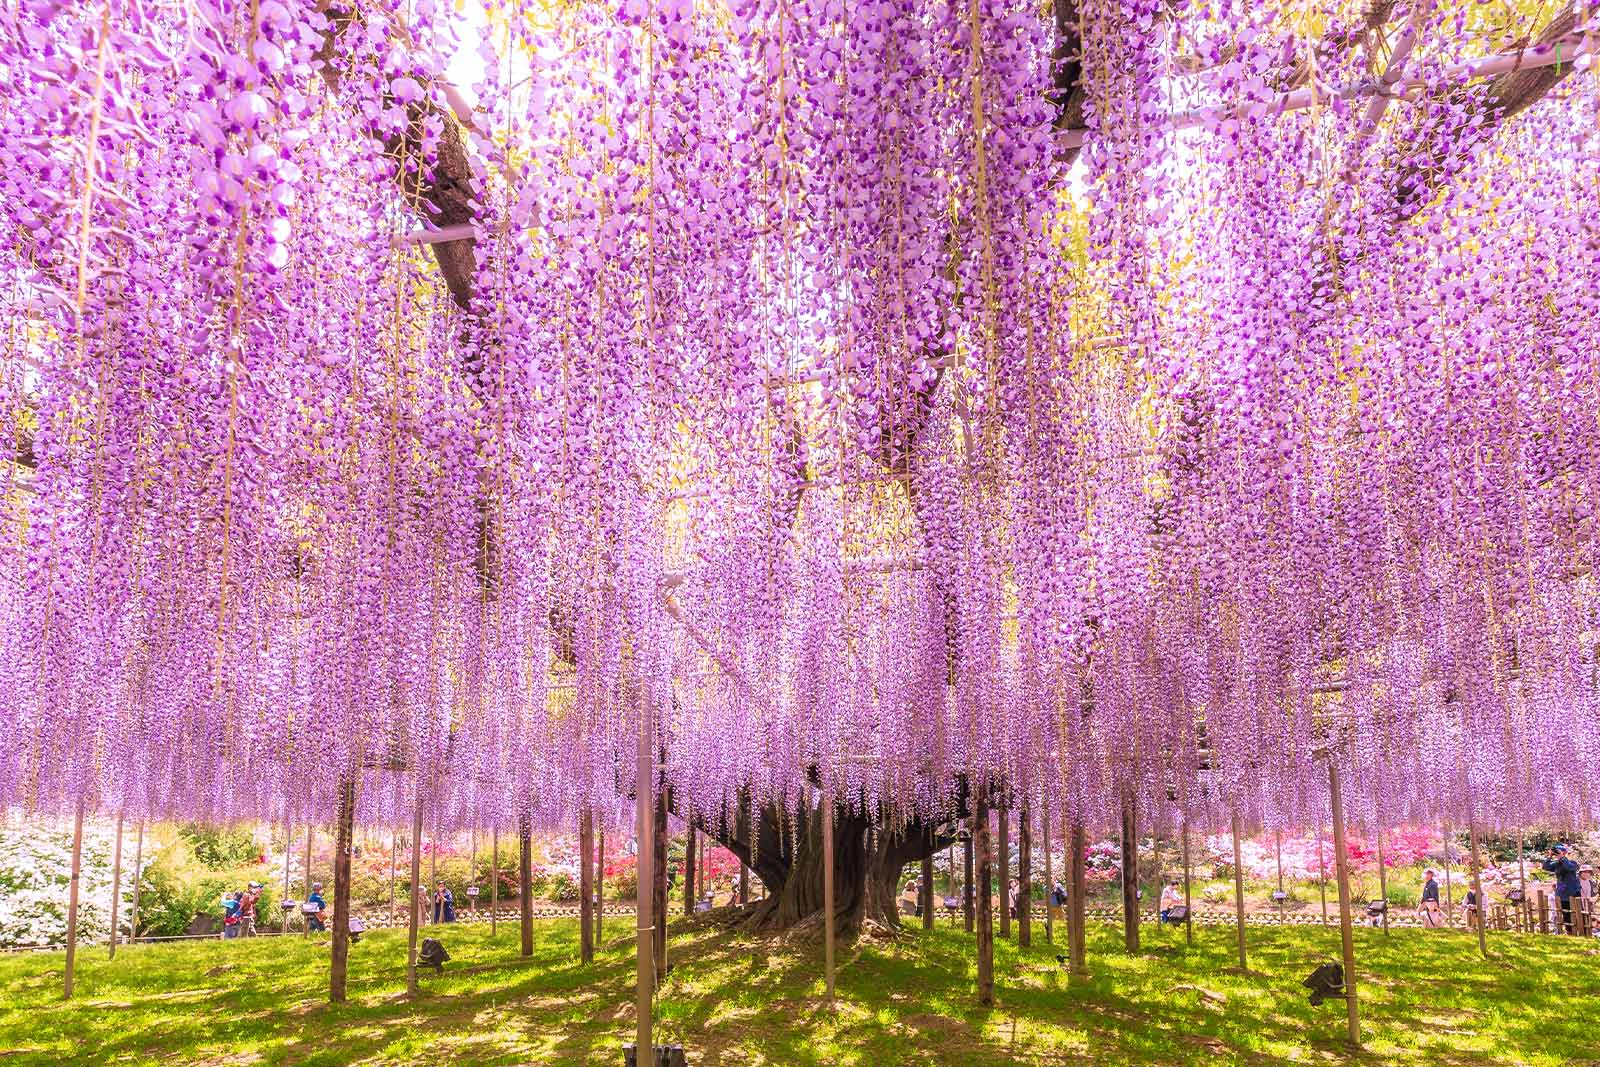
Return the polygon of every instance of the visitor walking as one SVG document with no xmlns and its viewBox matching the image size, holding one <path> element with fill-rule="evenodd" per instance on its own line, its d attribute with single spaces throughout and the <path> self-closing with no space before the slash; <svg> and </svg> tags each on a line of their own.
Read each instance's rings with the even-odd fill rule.
<svg viewBox="0 0 1600 1067">
<path fill-rule="evenodd" d="M 1561 912 L 1561 922 L 1567 934 L 1575 933 L 1574 899 L 1582 900 L 1582 889 L 1579 877 L 1579 866 L 1570 856 L 1570 847 L 1563 843 L 1557 843 L 1550 851 L 1547 858 L 1542 864 L 1542 870 L 1555 875 L 1555 892 Z"/>
<path fill-rule="evenodd" d="M 240 901 L 239 915 L 240 921 L 240 932 L 238 936 L 245 937 L 252 937 L 256 935 L 257 906 L 261 895 L 262 887 L 260 883 L 250 882 Z"/>
<path fill-rule="evenodd" d="M 1441 907 L 1439 887 L 1436 878 L 1436 872 L 1431 868 L 1425 872 L 1425 880 L 1420 899 L 1419 914 L 1424 928 L 1434 929 L 1444 927 L 1444 918 Z"/>
<path fill-rule="evenodd" d="M 456 923 L 456 913 L 453 892 L 448 886 L 443 886 L 442 891 L 442 913 L 443 923 Z"/>
<path fill-rule="evenodd" d="M 240 924 L 241 894 L 236 891 L 223 893 L 222 902 L 224 915 L 222 939 L 237 939 L 240 935 Z"/>
<path fill-rule="evenodd" d="M 1162 923 L 1179 924 L 1184 921 L 1184 917 L 1173 917 L 1173 910 L 1184 907 L 1183 897 L 1180 888 L 1180 878 L 1172 877 L 1167 881 L 1162 890 L 1159 902 L 1159 918 Z"/>
<path fill-rule="evenodd" d="M 1593 867 L 1587 863 L 1580 866 L 1578 875 L 1580 888 L 1579 902 L 1583 918 L 1584 927 L 1591 933 L 1596 932 L 1595 921 L 1595 904 L 1596 888 L 1593 879 Z"/>
</svg>

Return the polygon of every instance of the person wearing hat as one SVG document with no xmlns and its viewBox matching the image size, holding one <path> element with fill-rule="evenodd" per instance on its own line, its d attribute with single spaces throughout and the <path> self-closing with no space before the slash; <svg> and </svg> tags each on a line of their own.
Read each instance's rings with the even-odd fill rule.
<svg viewBox="0 0 1600 1067">
<path fill-rule="evenodd" d="M 1559 903 L 1565 933 L 1572 934 L 1576 932 L 1574 906 L 1574 898 L 1581 900 L 1582 888 L 1579 878 L 1579 865 L 1569 856 L 1570 850 L 1566 844 L 1558 843 L 1550 850 L 1549 857 L 1542 864 L 1543 870 L 1555 876 L 1555 894 Z"/>
<path fill-rule="evenodd" d="M 1428 868 L 1425 872 L 1425 882 L 1422 889 L 1419 910 L 1424 928 L 1441 928 L 1444 924 L 1444 918 L 1441 909 L 1439 888 L 1436 878 L 1436 871 Z"/>
</svg>

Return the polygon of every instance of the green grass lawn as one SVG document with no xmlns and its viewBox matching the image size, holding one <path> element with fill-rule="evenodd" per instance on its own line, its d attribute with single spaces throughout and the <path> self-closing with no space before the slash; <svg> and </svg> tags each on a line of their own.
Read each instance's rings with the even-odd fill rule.
<svg viewBox="0 0 1600 1067">
<path fill-rule="evenodd" d="M 1494 961 L 1482 962 L 1473 941 L 1460 933 L 1357 930 L 1366 1052 L 1343 1052 L 1344 1005 L 1310 1006 L 1298 982 L 1318 962 L 1338 955 L 1336 929 L 1251 929 L 1251 974 L 1237 972 L 1231 927 L 1197 928 L 1195 947 L 1185 949 L 1181 932 L 1146 930 L 1145 952 L 1131 958 L 1120 949 L 1120 930 L 1097 923 L 1090 931 L 1092 977 L 1071 983 L 1043 942 L 1027 953 L 1002 940 L 997 947 L 998 1006 L 979 1010 L 972 997 L 974 962 L 970 937 L 949 927 L 841 950 L 836 1011 L 822 1004 L 819 954 L 706 928 L 676 931 L 670 951 L 673 969 L 658 1001 L 658 1040 L 681 1041 L 694 1063 L 755 1065 L 1228 1064 L 1338 1063 L 1382 1065 L 1600 1067 L 1600 958 L 1594 944 L 1553 937 L 1496 936 Z M 352 949 L 350 1004 L 334 1008 L 325 1002 L 327 942 L 296 937 L 124 947 L 111 962 L 101 946 L 80 953 L 77 999 L 61 1001 L 61 953 L 0 956 L 0 1067 L 24 1064 L 298 1065 L 367 1064 L 622 1064 L 620 1046 L 633 1032 L 631 941 L 613 937 L 591 970 L 576 964 L 576 923 L 556 921 L 539 925 L 534 957 L 521 960 L 515 926 L 446 928 L 441 935 L 454 958 L 415 1003 L 404 999 L 404 931 L 373 931 Z M 607 933 L 628 931 L 621 919 Z"/>
</svg>

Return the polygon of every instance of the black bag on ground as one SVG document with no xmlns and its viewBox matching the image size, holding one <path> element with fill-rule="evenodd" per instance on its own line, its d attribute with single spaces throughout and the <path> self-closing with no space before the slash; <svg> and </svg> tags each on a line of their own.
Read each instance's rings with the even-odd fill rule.
<svg viewBox="0 0 1600 1067">
<path fill-rule="evenodd" d="M 1312 1005 L 1319 1005 L 1327 998 L 1342 998 L 1346 996 L 1344 975 L 1341 963 L 1328 962 L 1318 966 L 1301 984 L 1312 991 L 1309 998 Z"/>
<path fill-rule="evenodd" d="M 418 965 L 433 966 L 437 972 L 442 972 L 443 964 L 451 958 L 440 941 L 433 938 L 425 938 L 422 942 L 418 958 Z"/>
</svg>

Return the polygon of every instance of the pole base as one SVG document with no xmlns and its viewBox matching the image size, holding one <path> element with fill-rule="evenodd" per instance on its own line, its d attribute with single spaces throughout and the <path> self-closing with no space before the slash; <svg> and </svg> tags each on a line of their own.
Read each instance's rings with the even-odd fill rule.
<svg viewBox="0 0 1600 1067">
<path fill-rule="evenodd" d="M 654 1062 L 645 1067 L 686 1067 L 685 1053 L 682 1045 L 676 1044 L 654 1045 Z M 624 1047 L 624 1067 L 639 1067 L 636 1043 L 626 1043 Z"/>
</svg>

